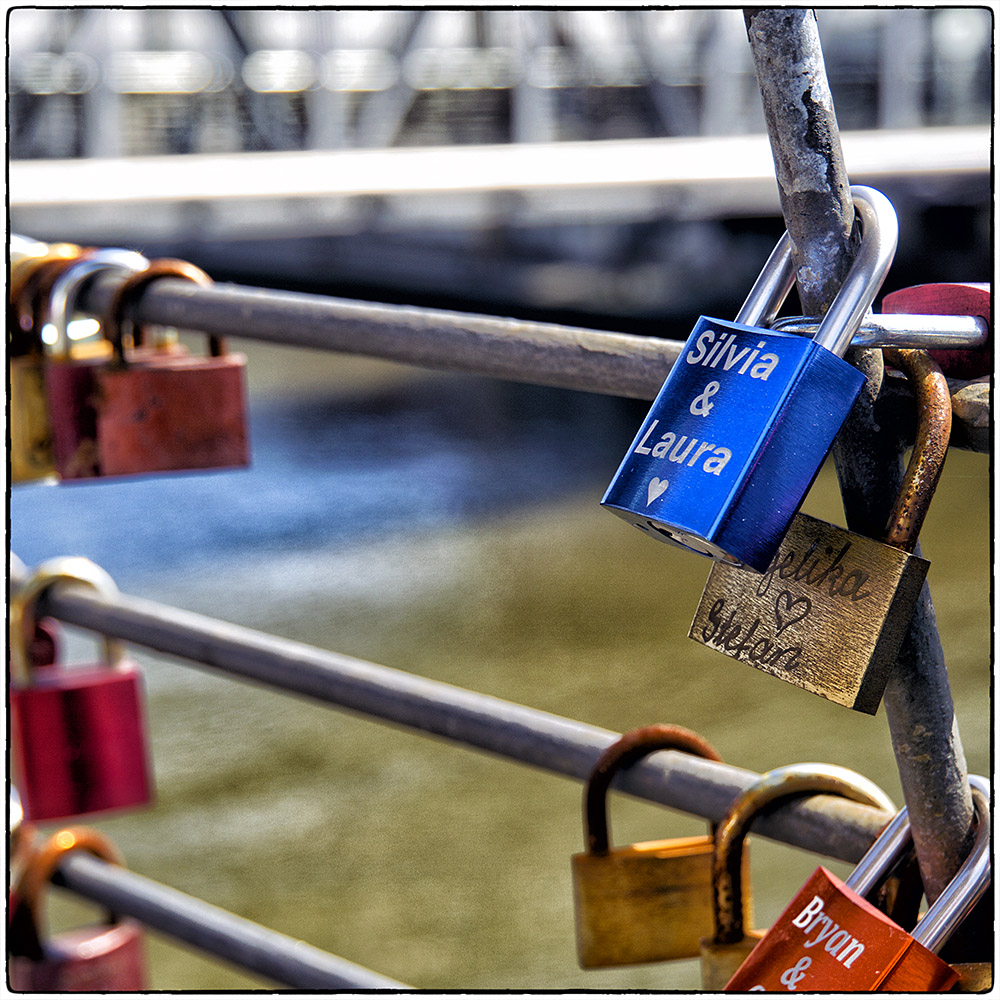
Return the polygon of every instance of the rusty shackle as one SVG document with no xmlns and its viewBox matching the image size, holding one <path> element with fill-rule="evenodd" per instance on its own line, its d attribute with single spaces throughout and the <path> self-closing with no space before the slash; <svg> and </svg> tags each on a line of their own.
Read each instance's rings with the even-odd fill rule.
<svg viewBox="0 0 1000 1000">
<path fill-rule="evenodd" d="M 124 866 L 124 858 L 113 842 L 98 830 L 88 827 L 70 827 L 58 831 L 31 851 L 13 891 L 8 930 L 9 951 L 15 955 L 28 957 L 34 961 L 42 961 L 45 949 L 42 944 L 44 919 L 44 890 L 66 854 L 78 850 L 84 850 L 109 863 Z M 117 919 L 115 913 L 108 911 L 108 923 L 114 923 Z"/>
<path fill-rule="evenodd" d="M 905 374 L 915 392 L 917 407 L 917 429 L 915 442 L 900 491 L 888 520 L 883 540 L 889 545 L 912 553 L 916 546 L 920 530 L 943 469 L 949 446 L 952 416 L 952 403 L 946 379 L 938 365 L 925 351 L 895 348 L 883 348 L 884 361 Z"/>
<path fill-rule="evenodd" d="M 145 269 L 130 276 L 117 288 L 108 308 L 105 324 L 106 338 L 112 342 L 114 362 L 119 365 L 125 365 L 124 336 L 124 326 L 127 321 L 135 326 L 129 315 L 147 286 L 158 279 L 170 277 L 184 279 L 202 286 L 214 284 L 212 278 L 199 267 L 187 261 L 169 258 L 161 258 L 151 261 Z M 224 339 L 219 337 L 209 337 L 210 355 L 214 357 L 225 355 L 226 351 Z"/>
<path fill-rule="evenodd" d="M 595 765 L 587 783 L 584 798 L 584 816 L 587 852 L 596 855 L 608 855 L 610 848 L 610 836 L 607 806 L 607 793 L 612 780 L 617 772 L 654 752 L 662 750 L 678 750 L 714 761 L 722 760 L 716 750 L 698 734 L 683 727 L 669 724 L 655 724 L 631 730 L 605 749 Z"/>
</svg>

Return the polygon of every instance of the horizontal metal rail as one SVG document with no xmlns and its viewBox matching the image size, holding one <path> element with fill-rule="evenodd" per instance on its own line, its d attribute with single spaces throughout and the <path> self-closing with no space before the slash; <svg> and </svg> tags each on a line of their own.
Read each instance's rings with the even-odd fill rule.
<svg viewBox="0 0 1000 1000">
<path fill-rule="evenodd" d="M 109 600 L 77 584 L 57 583 L 46 589 L 38 604 L 38 613 L 159 651 L 234 676 L 325 703 L 580 780 L 586 780 L 601 753 L 620 734 L 500 699 L 125 594 Z M 614 786 L 632 795 L 717 822 L 737 795 L 760 776 L 751 771 L 666 750 L 617 775 Z M 815 796 L 783 806 L 753 822 L 753 832 L 802 849 L 851 862 L 859 860 L 888 818 L 883 812 L 835 797 Z M 12 557 L 8 581 L 13 593 L 27 581 L 25 569 Z"/>
<path fill-rule="evenodd" d="M 154 929 L 280 984 L 301 989 L 327 990 L 348 988 L 370 990 L 409 990 L 407 986 L 284 934 L 265 927 L 182 892 L 82 852 L 74 852 L 64 856 L 53 879 L 55 883 L 106 907 L 119 916 L 129 916 Z"/>
<path fill-rule="evenodd" d="M 168 277 L 145 289 L 138 303 L 135 316 L 141 322 L 204 332 L 209 335 L 264 341 L 287 346 L 329 350 L 381 358 L 431 368 L 474 373 L 518 381 L 640 399 L 654 399 L 683 346 L 680 341 L 444 310 L 374 303 L 229 284 L 204 287 Z M 988 435 L 981 432 L 989 423 L 991 394 L 986 387 L 955 408 L 953 444 L 976 451 L 989 451 Z M 105 276 L 83 290 L 78 307 L 97 316 L 105 313 L 121 278 Z M 906 317 L 878 317 L 879 329 L 905 331 Z M 863 327 L 861 336 L 870 338 L 870 331 Z M 943 325 L 953 318 L 940 318 Z"/>
</svg>

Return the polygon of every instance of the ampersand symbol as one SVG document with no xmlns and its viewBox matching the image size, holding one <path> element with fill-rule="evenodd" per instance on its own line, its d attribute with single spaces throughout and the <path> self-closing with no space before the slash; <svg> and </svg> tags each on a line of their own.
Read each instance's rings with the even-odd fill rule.
<svg viewBox="0 0 1000 1000">
<path fill-rule="evenodd" d="M 790 991 L 796 990 L 797 984 L 805 977 L 806 971 L 811 965 L 812 961 L 811 957 L 806 956 L 801 959 L 792 967 L 784 971 L 780 978 L 780 982 Z"/>
<path fill-rule="evenodd" d="M 717 381 L 712 381 L 707 384 L 703 392 L 694 398 L 690 405 L 689 410 L 692 415 L 704 416 L 708 414 L 715 404 L 707 401 L 718 392 L 721 384 Z"/>
</svg>

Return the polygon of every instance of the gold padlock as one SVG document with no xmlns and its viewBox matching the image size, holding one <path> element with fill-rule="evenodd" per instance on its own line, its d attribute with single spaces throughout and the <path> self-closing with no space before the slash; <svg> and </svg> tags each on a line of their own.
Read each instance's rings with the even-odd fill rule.
<svg viewBox="0 0 1000 1000">
<path fill-rule="evenodd" d="M 834 794 L 893 813 L 895 809 L 889 797 L 868 779 L 843 767 L 819 763 L 804 763 L 777 768 L 767 772 L 736 797 L 716 830 L 713 858 L 713 934 L 703 939 L 700 947 L 702 987 L 708 992 L 720 992 L 764 936 L 765 931 L 746 930 L 742 898 L 746 874 L 741 861 L 746 834 L 754 818 L 767 806 L 781 799 L 813 793 Z"/>
<path fill-rule="evenodd" d="M 882 543 L 800 513 L 796 515 L 772 562 L 763 573 L 719 562 L 714 564 L 689 631 L 689 638 L 817 695 L 868 714 L 876 713 L 930 564 L 912 553 L 947 455 L 952 409 L 947 382 L 935 362 L 923 351 L 885 349 L 885 360 L 906 373 L 918 398 L 918 432 L 912 455 Z"/>
<path fill-rule="evenodd" d="M 587 851 L 572 856 L 578 956 L 582 968 L 595 968 L 693 957 L 698 954 L 699 940 L 712 927 L 711 873 L 713 836 L 705 835 L 654 841 L 613 848 L 610 844 L 606 797 L 609 786 L 617 771 L 658 750 L 679 750 L 716 761 L 721 759 L 715 750 L 696 733 L 678 726 L 659 724 L 633 730 L 608 747 L 596 763 L 583 795 Z"/>
<path fill-rule="evenodd" d="M 27 482 L 56 476 L 52 448 L 52 434 L 45 385 L 44 367 L 45 362 L 41 331 L 40 301 L 47 289 L 46 285 L 81 255 L 81 248 L 72 244 L 39 245 L 42 249 L 20 255 L 11 265 L 9 290 L 10 304 L 8 316 L 10 405 L 10 461 L 12 482 Z"/>
</svg>

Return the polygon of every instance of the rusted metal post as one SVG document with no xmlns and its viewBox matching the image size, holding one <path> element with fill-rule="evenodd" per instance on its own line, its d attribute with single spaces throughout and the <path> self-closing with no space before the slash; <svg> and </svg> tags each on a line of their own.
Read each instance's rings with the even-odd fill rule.
<svg viewBox="0 0 1000 1000">
<path fill-rule="evenodd" d="M 825 71 L 815 14 L 805 9 L 746 9 L 744 15 L 761 91 L 786 225 L 795 244 L 799 296 L 807 313 L 824 312 L 841 284 L 852 255 L 850 238 L 853 214 L 834 109 Z M 926 583 L 883 699 L 904 795 L 909 811 L 922 879 L 929 900 L 936 899 L 955 873 L 971 845 L 973 810 L 963 753 L 929 589 Z M 833 449 L 849 529 L 881 539 L 904 474 L 899 421 L 879 419 L 879 393 L 883 377 L 882 358 L 878 351 L 852 351 L 847 358 L 869 378 Z"/>
<path fill-rule="evenodd" d="M 746 8 L 744 17 L 761 93 L 763 109 L 776 170 L 783 217 L 793 243 L 799 296 L 806 314 L 815 315 L 825 313 L 841 285 L 851 262 L 851 240 L 854 212 L 833 104 L 825 70 L 815 14 L 811 9 L 781 8 Z"/>
</svg>

